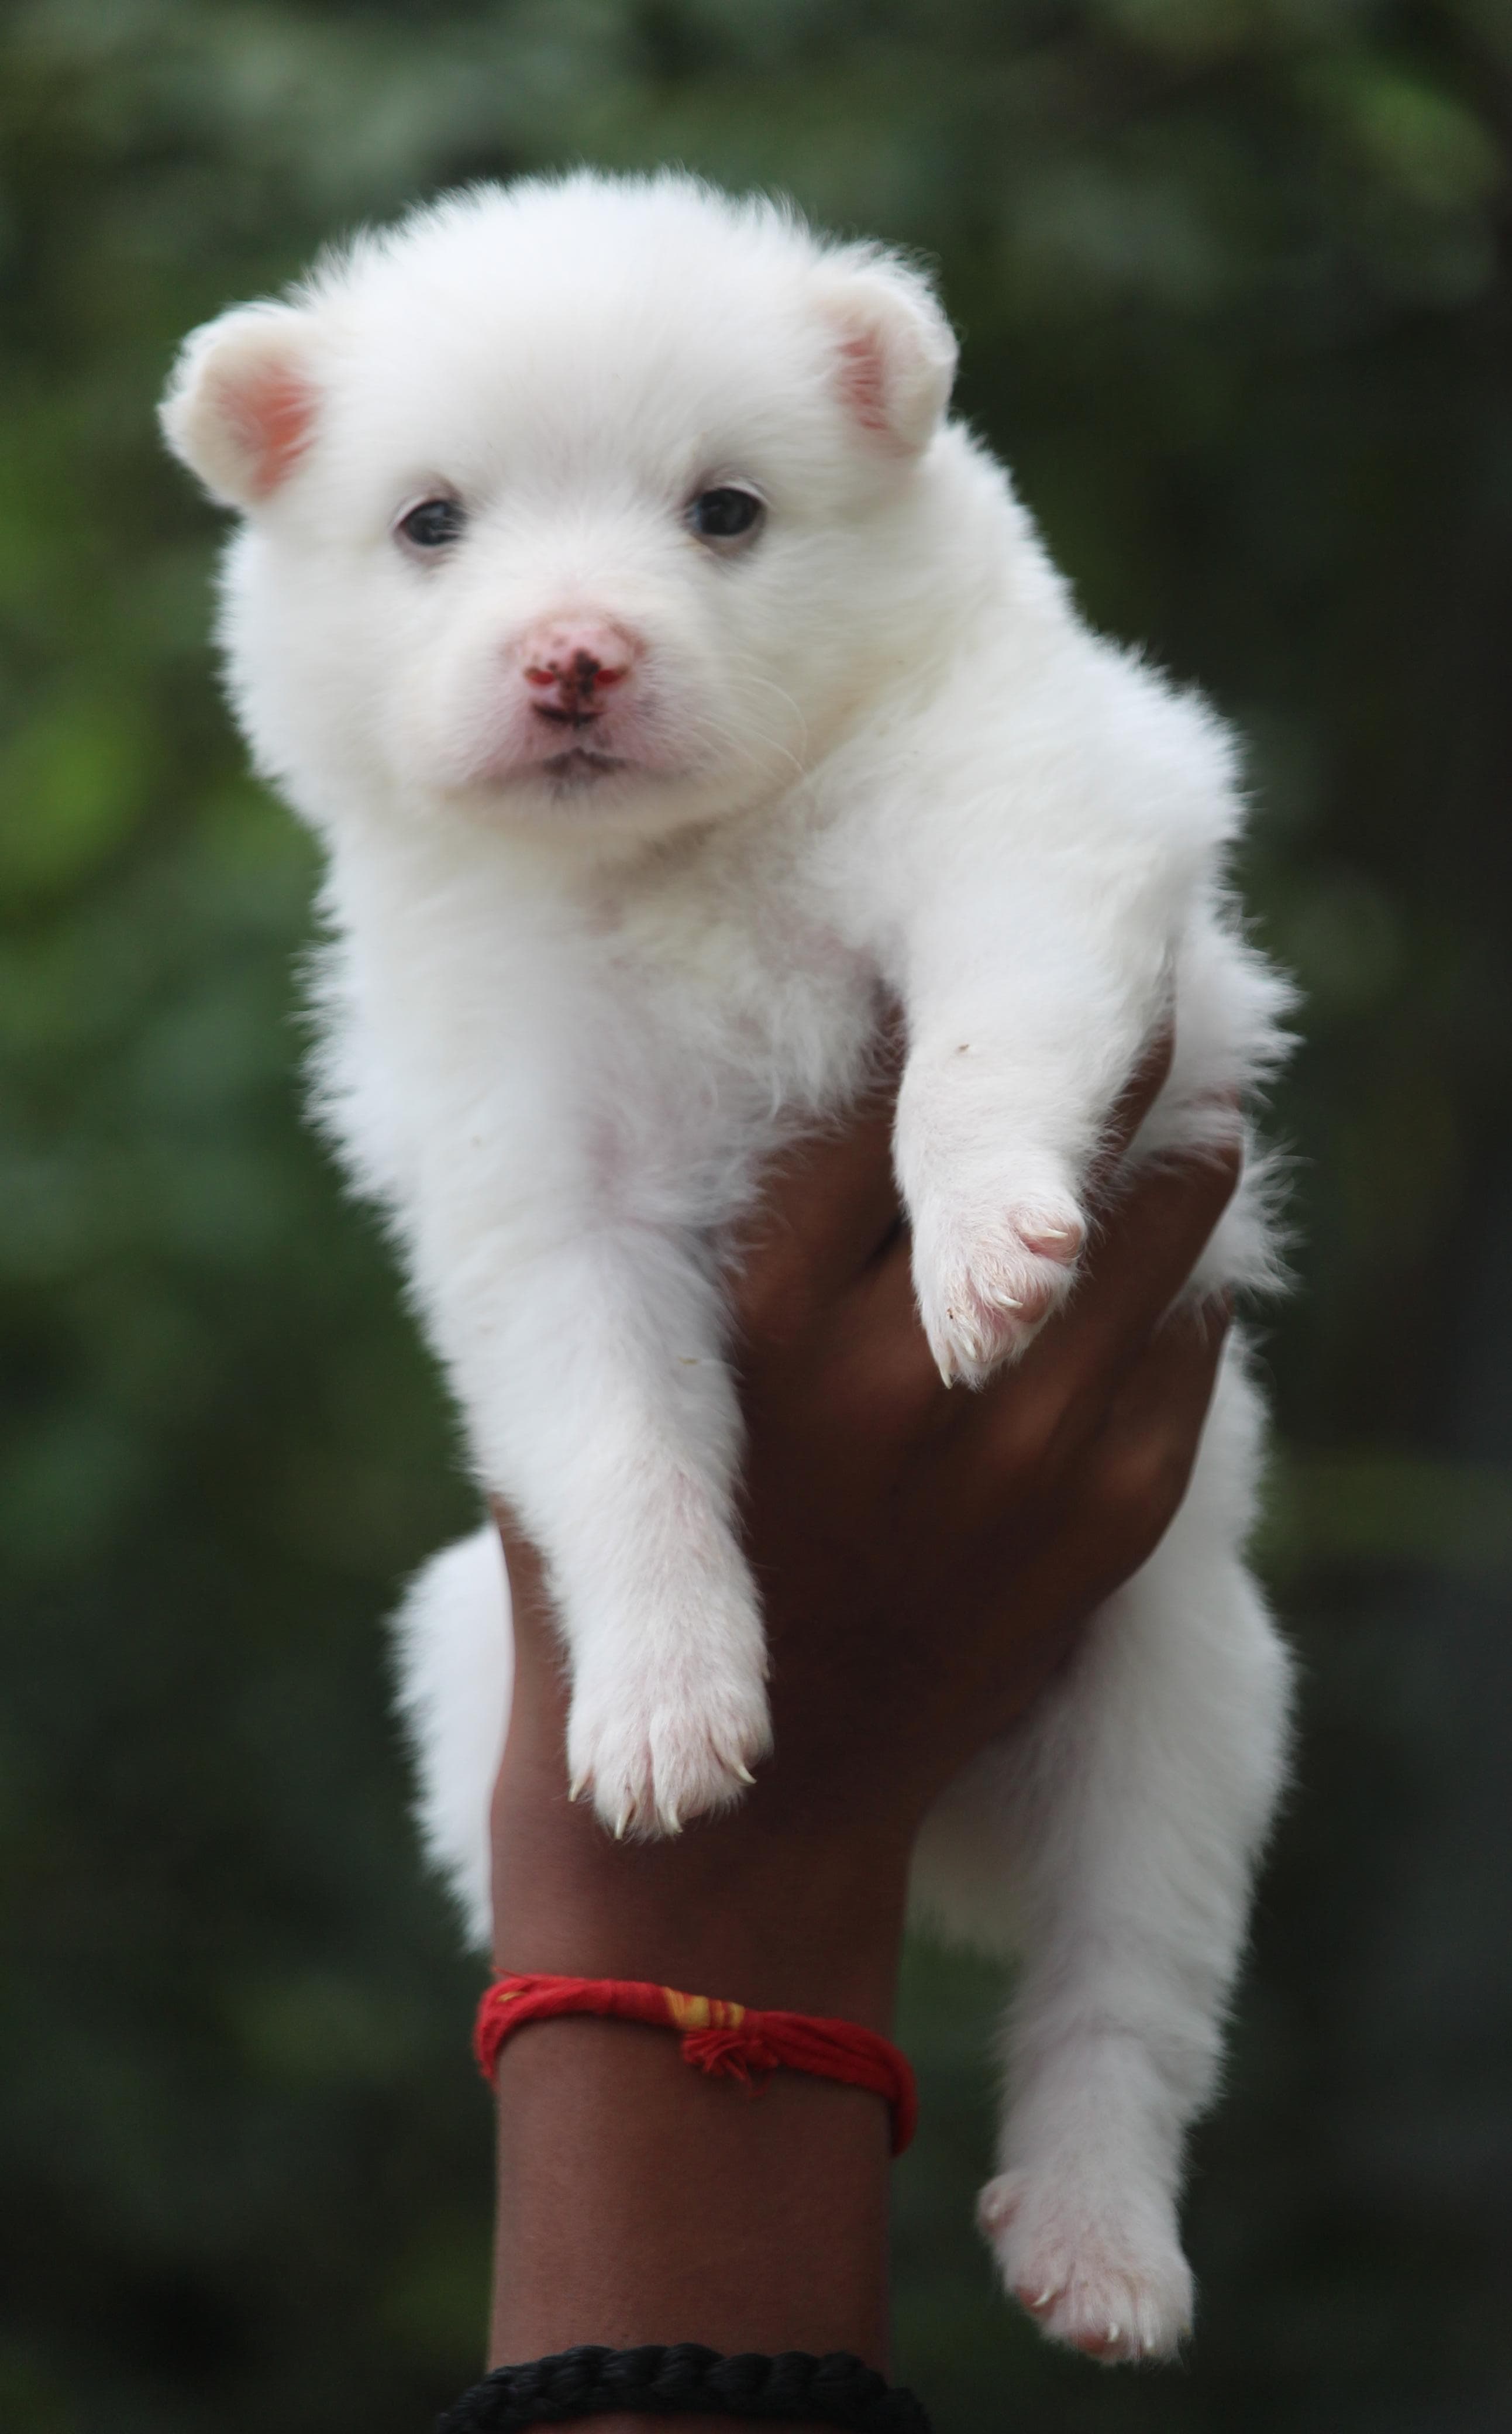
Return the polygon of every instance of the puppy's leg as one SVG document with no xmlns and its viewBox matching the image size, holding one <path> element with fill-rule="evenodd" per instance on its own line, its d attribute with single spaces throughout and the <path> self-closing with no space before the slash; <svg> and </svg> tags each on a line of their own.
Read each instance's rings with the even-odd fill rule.
<svg viewBox="0 0 1512 2434">
<path fill-rule="evenodd" d="M 715 1288 L 679 1241 L 654 1229 L 600 1225 L 593 1231 L 565 1224 L 555 1244 L 508 1260 L 480 1260 L 447 1281 L 446 1309 L 433 1307 L 486 1486 L 511 1502 L 544 1554 L 570 1661 L 572 1690 L 567 1757 L 571 1781 L 614 1832 L 674 1832 L 688 1818 L 734 1801 L 770 1744 L 764 1640 L 757 1600 L 731 1523 L 732 1481 L 739 1449 L 739 1414 L 722 1351 Z"/>
<path fill-rule="evenodd" d="M 979 2216 L 1009 2287 L 1050 2335 L 1108 2361 L 1170 2355 L 1189 2323 L 1193 2290 L 1176 2220 L 1184 2133 L 1215 2091 L 1225 2005 L 1242 1948 L 1254 1858 L 1271 1813 L 1283 1766 L 1288 1665 L 1256 1588 L 1234 1553 L 1252 1426 L 1248 1386 L 1231 1365 L 1187 1503 L 1156 1555 L 1098 1618 L 1068 1680 L 1016 1742 L 1010 1820 L 1021 1902 L 1022 1978 L 1008 2027 L 1009 2106 L 1000 2137 L 1000 2173 L 982 2192 Z"/>
<path fill-rule="evenodd" d="M 998 949 L 921 978 L 909 999 L 909 1052 L 900 1089 L 895 1136 L 896 1171 L 911 1220 L 915 1285 L 925 1329 L 945 1382 L 979 1385 L 1000 1361 L 1019 1351 L 1068 1288 L 1087 1231 L 1080 1193 L 1112 1103 L 1132 1066 L 1160 1004 L 1160 958 L 1151 938 L 1120 959 L 1120 940 L 1088 941 L 1060 907 L 1046 909 L 1039 959 Z"/>
</svg>

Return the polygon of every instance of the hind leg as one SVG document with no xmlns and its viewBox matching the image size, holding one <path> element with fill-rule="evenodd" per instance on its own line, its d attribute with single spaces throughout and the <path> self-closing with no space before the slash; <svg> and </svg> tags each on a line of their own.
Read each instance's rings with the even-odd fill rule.
<svg viewBox="0 0 1512 2434">
<path fill-rule="evenodd" d="M 994 1881 L 1002 1920 L 1012 1907 L 1023 1968 L 1007 2028 L 1009 2099 L 1000 2136 L 998 2174 L 981 2194 L 980 2219 L 1008 2285 L 1049 2335 L 1107 2360 L 1169 2356 L 1189 2325 L 1193 2291 L 1176 2220 L 1184 2134 L 1215 2087 L 1224 2009 L 1242 1949 L 1254 1860 L 1273 1807 L 1284 1762 L 1287 1662 L 1257 1590 L 1236 1555 L 1252 1458 L 1253 1405 L 1236 1363 L 1229 1368 L 1185 1505 L 1156 1555 L 1096 1620 L 1071 1671 L 1017 1737 L 990 1753 L 942 1812 L 922 1850 L 921 1891 L 944 1923 L 985 1942 Z"/>
<path fill-rule="evenodd" d="M 487 1953 L 492 1941 L 489 1805 L 505 1744 L 513 1689 L 514 1650 L 509 1586 L 498 1530 L 490 1523 L 437 1554 L 416 1575 L 391 1625 L 397 1706 L 405 1729 L 414 1769 L 416 1815 L 427 1859 L 444 1878 L 459 1909 L 468 1943 Z"/>
</svg>

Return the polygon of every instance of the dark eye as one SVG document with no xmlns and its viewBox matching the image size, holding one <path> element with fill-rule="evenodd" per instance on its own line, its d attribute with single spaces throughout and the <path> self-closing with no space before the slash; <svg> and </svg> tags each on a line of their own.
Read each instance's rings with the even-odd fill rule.
<svg viewBox="0 0 1512 2434">
<path fill-rule="evenodd" d="M 753 531 L 763 516 L 763 503 L 751 492 L 732 486 L 709 489 L 693 499 L 687 519 L 695 534 L 706 540 L 723 540 L 740 538 Z"/>
<path fill-rule="evenodd" d="M 426 500 L 412 509 L 400 520 L 397 529 L 405 540 L 417 550 L 432 551 L 441 549 L 459 539 L 466 525 L 466 514 L 460 503 L 449 497 L 437 497 Z"/>
</svg>

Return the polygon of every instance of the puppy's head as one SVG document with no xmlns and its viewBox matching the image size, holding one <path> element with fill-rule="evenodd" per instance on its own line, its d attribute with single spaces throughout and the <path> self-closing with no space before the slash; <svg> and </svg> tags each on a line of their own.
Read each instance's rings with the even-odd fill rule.
<svg viewBox="0 0 1512 2434">
<path fill-rule="evenodd" d="M 624 182 L 582 176 L 453 197 L 325 264 L 288 301 L 234 309 L 189 339 L 161 410 L 170 445 L 245 524 L 229 560 L 224 629 L 241 711 L 262 760 L 313 817 L 338 819 L 365 801 L 638 835 L 760 801 L 804 771 L 910 650 L 905 523 L 949 392 L 955 343 L 925 280 L 879 249 L 825 247 L 776 206 L 732 203 L 680 177 Z"/>
</svg>

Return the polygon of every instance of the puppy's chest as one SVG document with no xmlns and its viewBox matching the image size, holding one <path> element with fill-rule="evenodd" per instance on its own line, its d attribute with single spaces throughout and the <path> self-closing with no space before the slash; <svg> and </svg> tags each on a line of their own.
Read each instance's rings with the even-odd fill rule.
<svg viewBox="0 0 1512 2434">
<path fill-rule="evenodd" d="M 683 882 L 597 908 L 591 924 L 595 981 L 614 1079 L 601 1112 L 630 1161 L 650 1162 L 690 1182 L 701 1170 L 715 1201 L 739 1196 L 739 1174 L 803 1119 L 841 1103 L 857 1087 L 877 1020 L 877 982 L 872 958 L 844 935 L 819 892 L 797 883 L 740 890 Z"/>
</svg>

